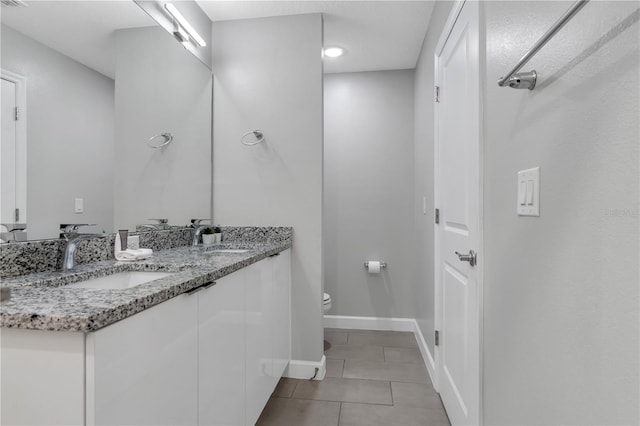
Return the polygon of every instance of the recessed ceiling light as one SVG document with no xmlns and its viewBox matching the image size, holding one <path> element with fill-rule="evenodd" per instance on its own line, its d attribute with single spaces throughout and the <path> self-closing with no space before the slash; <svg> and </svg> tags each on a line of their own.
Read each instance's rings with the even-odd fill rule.
<svg viewBox="0 0 640 426">
<path fill-rule="evenodd" d="M 324 49 L 324 55 L 328 57 L 333 58 L 338 57 L 344 54 L 344 49 L 340 47 L 329 47 Z"/>
</svg>

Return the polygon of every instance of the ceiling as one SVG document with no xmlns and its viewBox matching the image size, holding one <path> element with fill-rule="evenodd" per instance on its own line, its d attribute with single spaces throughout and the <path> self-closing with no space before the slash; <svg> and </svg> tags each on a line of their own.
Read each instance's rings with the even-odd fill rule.
<svg viewBox="0 0 640 426">
<path fill-rule="evenodd" d="M 433 7 L 434 1 L 308 1 L 304 0 L 292 1 L 231 1 L 195 0 L 213 22 L 218 21 L 311 13 L 324 13 L 324 46 L 339 46 L 346 49 L 346 54 L 339 58 L 325 58 L 325 72 L 349 72 L 415 68 Z"/>
<path fill-rule="evenodd" d="M 311 13 L 323 13 L 325 46 L 339 46 L 346 49 L 346 54 L 339 58 L 325 58 L 325 72 L 331 73 L 414 68 L 416 64 L 433 6 L 433 1 L 308 1 L 304 0 L 288 1 L 196 0 L 212 21 L 254 18 Z M 114 30 L 119 29 L 153 25 L 150 19 L 133 1 L 102 1 L 98 0 L 52 1 L 27 0 L 28 7 L 2 7 L 1 22 L 32 38 L 75 59 L 87 66 L 113 78 L 115 73 L 115 43 Z"/>
<path fill-rule="evenodd" d="M 132 1 L 101 1 L 97 0 L 65 1 L 43 1 L 25 0 L 28 7 L 8 7 L 2 5 L 0 19 L 2 23 L 42 43 L 111 78 L 115 77 L 115 36 L 113 32 L 117 29 L 150 26 L 155 25 L 154 21 Z"/>
</svg>

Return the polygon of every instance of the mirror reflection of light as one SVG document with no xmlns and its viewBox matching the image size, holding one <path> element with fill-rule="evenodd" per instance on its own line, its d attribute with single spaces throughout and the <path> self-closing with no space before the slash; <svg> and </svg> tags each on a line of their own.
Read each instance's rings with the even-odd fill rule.
<svg viewBox="0 0 640 426">
<path fill-rule="evenodd" d="M 194 40 L 197 45 L 201 47 L 207 46 L 204 40 L 196 31 L 186 19 L 177 9 L 174 5 L 170 3 L 166 3 L 165 8 L 173 18 L 175 18 L 178 22 Z"/>
<path fill-rule="evenodd" d="M 344 53 L 344 49 L 340 47 L 327 47 L 329 48 L 325 48 L 323 52 L 325 57 L 335 58 L 343 55 Z"/>
</svg>

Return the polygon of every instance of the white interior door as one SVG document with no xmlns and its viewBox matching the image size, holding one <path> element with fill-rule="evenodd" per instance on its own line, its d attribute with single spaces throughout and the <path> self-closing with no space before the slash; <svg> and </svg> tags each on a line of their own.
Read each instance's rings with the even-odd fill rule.
<svg viewBox="0 0 640 426">
<path fill-rule="evenodd" d="M 27 180 L 26 99 L 26 85 L 27 81 L 25 77 L 0 68 L 1 85 L 0 100 L 1 105 L 0 116 L 1 123 L 0 156 L 0 223 L 15 224 L 27 224 Z M 4 227 L 0 232 L 5 232 Z"/>
<path fill-rule="evenodd" d="M 479 163 L 480 134 L 479 61 L 479 5 L 476 1 L 458 2 L 450 19 L 436 51 L 436 85 L 440 88 L 436 105 L 436 206 L 440 211 L 440 220 L 436 227 L 436 276 L 437 284 L 436 307 L 437 329 L 439 333 L 439 345 L 436 350 L 436 366 L 441 397 L 453 425 L 479 424 L 479 281 L 478 266 L 456 254 L 469 255 L 470 251 L 479 252 L 480 213 L 479 208 L 480 186 Z"/>
<path fill-rule="evenodd" d="M 0 178 L 0 223 L 12 223 L 16 222 L 15 218 L 16 200 L 16 123 L 15 119 L 16 95 L 16 83 L 1 78 L 1 91 L 0 95 L 1 109 L 0 117 L 1 121 Z M 6 230 L 2 228 L 2 233 Z"/>
</svg>

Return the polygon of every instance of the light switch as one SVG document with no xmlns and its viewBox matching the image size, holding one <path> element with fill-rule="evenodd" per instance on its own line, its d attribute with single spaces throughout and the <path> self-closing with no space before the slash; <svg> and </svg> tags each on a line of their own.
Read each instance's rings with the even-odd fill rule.
<svg viewBox="0 0 640 426">
<path fill-rule="evenodd" d="M 534 181 L 530 179 L 526 181 L 526 205 L 530 206 L 534 205 Z"/>
<path fill-rule="evenodd" d="M 522 206 L 526 205 L 526 182 L 524 181 L 519 181 L 518 186 L 518 203 L 521 207 Z"/>
<path fill-rule="evenodd" d="M 76 198 L 75 201 L 75 213 L 83 213 L 84 210 L 83 205 L 83 198 Z"/>
<path fill-rule="evenodd" d="M 540 206 L 540 167 L 519 171 L 517 177 L 518 190 L 517 197 L 517 213 L 521 216 L 540 216 L 539 210 Z"/>
</svg>

